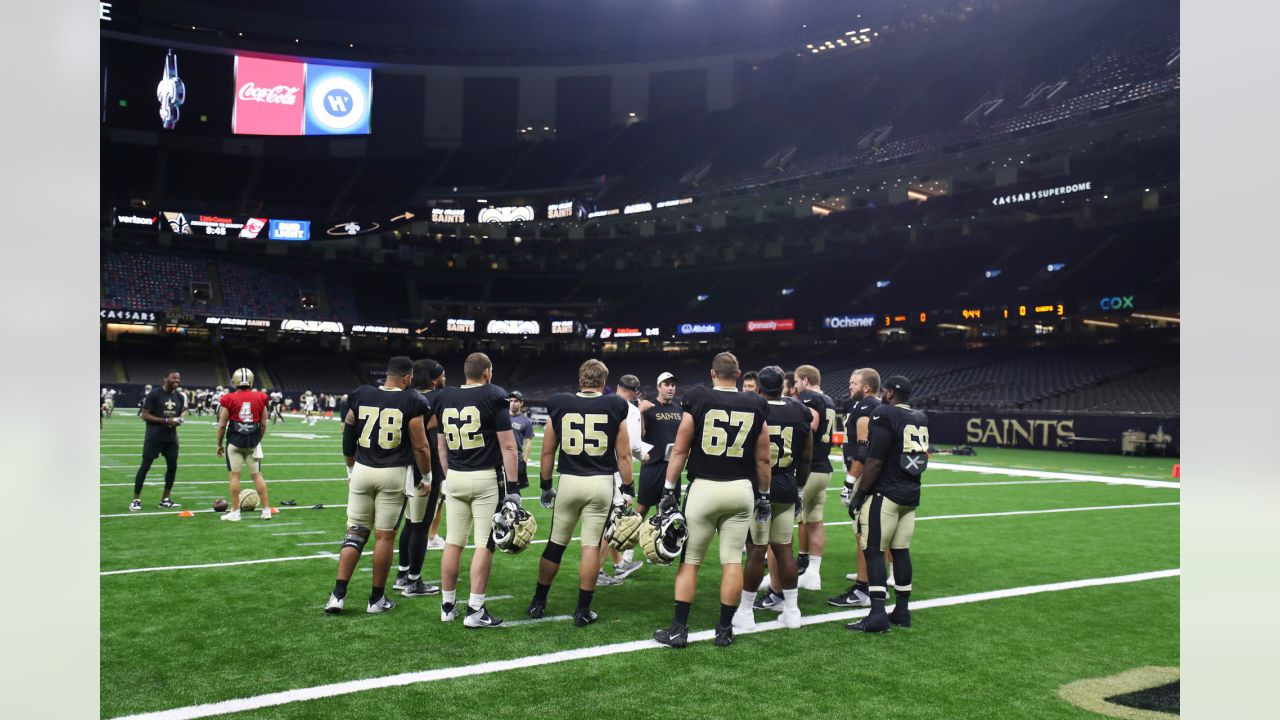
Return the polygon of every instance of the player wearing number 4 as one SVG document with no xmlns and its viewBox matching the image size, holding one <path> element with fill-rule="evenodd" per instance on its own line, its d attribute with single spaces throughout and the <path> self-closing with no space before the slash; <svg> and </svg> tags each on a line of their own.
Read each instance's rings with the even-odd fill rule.
<svg viewBox="0 0 1280 720">
<path fill-rule="evenodd" d="M 534 619 L 544 617 L 550 587 L 559 569 L 563 554 L 580 519 L 582 523 L 578 602 L 574 614 L 574 625 L 581 627 L 595 622 L 599 616 L 590 607 L 597 580 L 598 555 L 610 507 L 613 501 L 614 471 L 621 473 L 621 489 L 624 497 L 634 497 L 630 438 L 626 421 L 630 404 L 618 395 L 603 395 L 608 369 L 603 362 L 591 358 L 580 366 L 578 377 L 580 390 L 577 394 L 561 393 L 549 398 L 547 410 L 549 417 L 543 440 L 540 471 L 541 503 L 544 508 L 553 508 L 551 535 L 542 555 L 536 588 L 527 614 Z M 558 489 L 552 487 L 553 466 L 558 448 L 560 473 Z"/>
<path fill-rule="evenodd" d="M 241 474 L 247 468 L 255 485 L 259 498 L 262 520 L 272 520 L 272 512 L 268 499 L 267 488 L 261 469 L 262 450 L 261 443 L 266 431 L 269 399 L 263 392 L 252 389 L 254 375 L 249 368 L 241 368 L 232 373 L 232 382 L 237 389 L 222 396 L 219 401 L 219 417 L 217 429 L 217 455 L 226 457 L 233 508 L 221 516 L 221 520 L 237 522 L 241 519 L 239 503 Z M 224 436 L 228 444 L 224 448 Z"/>
<path fill-rule="evenodd" d="M 903 376 L 891 376 L 883 382 L 883 403 L 871 413 L 869 446 L 862 476 L 850 505 L 850 514 L 861 530 L 861 544 L 867 564 L 871 610 L 865 618 L 845 627 L 864 632 L 887 632 L 891 623 L 905 627 L 910 626 L 909 599 L 912 589 L 912 568 L 909 549 L 914 531 L 916 509 L 920 500 L 921 477 L 927 466 L 929 444 L 928 417 L 924 412 L 912 409 L 907 403 L 912 390 L 911 382 Z M 892 613 L 886 614 L 885 607 L 887 597 L 886 568 L 882 551 L 887 549 L 892 553 L 895 578 L 896 604 Z"/>
</svg>

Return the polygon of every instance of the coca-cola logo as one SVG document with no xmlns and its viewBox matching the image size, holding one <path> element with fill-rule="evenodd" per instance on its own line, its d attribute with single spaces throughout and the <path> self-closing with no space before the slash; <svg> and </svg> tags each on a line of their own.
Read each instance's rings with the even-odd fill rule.
<svg viewBox="0 0 1280 720">
<path fill-rule="evenodd" d="M 238 90 L 238 99 L 246 101 L 254 101 L 272 104 L 295 105 L 300 87 L 285 85 L 277 85 L 270 87 L 258 87 L 252 82 L 247 82 Z"/>
</svg>

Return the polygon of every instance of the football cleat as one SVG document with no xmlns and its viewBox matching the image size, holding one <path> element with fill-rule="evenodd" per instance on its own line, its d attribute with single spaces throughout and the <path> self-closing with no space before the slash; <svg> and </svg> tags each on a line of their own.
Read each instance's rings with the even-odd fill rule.
<svg viewBox="0 0 1280 720">
<path fill-rule="evenodd" d="M 377 614 L 389 611 L 395 608 L 396 604 L 384 596 L 378 601 L 367 606 L 367 613 L 372 614 Z"/>
<path fill-rule="evenodd" d="M 128 508 L 130 512 L 134 512 L 141 511 L 142 507 L 140 500 L 132 500 Z"/>
<path fill-rule="evenodd" d="M 466 615 L 464 619 L 464 626 L 472 629 L 477 628 L 496 627 L 501 625 L 503 621 L 499 618 L 491 615 L 483 605 L 479 610 L 473 609 L 468 606 L 466 610 Z"/>
<path fill-rule="evenodd" d="M 445 545 L 444 539 L 440 536 L 437 535 L 429 540 L 427 545 L 428 549 L 443 549 Z"/>
<path fill-rule="evenodd" d="M 408 575 L 408 571 L 398 571 L 396 575 L 394 583 L 392 587 L 393 590 L 402 590 L 409 585 Z"/>
<path fill-rule="evenodd" d="M 636 561 L 624 561 L 619 565 L 615 565 L 613 577 L 619 580 L 625 579 L 643 567 L 643 563 Z"/>
<path fill-rule="evenodd" d="M 688 537 L 688 531 L 685 516 L 677 509 L 673 508 L 656 514 L 641 528 L 639 543 L 650 563 L 668 565 L 681 556 Z"/>
<path fill-rule="evenodd" d="M 827 599 L 828 604 L 837 607 L 871 607 L 870 599 L 868 595 L 859 590 L 855 587 L 851 587 L 844 593 Z"/>
<path fill-rule="evenodd" d="M 220 516 L 220 521 L 239 522 L 241 518 L 239 510 L 232 510 L 234 511 L 229 511 Z"/>
<path fill-rule="evenodd" d="M 890 629 L 890 624 L 888 618 L 884 613 L 877 615 L 869 615 L 858 621 L 846 624 L 844 628 L 867 633 L 887 633 Z"/>
<path fill-rule="evenodd" d="M 675 648 L 683 648 L 687 646 L 688 642 L 688 631 L 687 626 L 674 621 L 670 628 L 659 629 L 654 632 L 654 640 L 662 644 Z"/>
<path fill-rule="evenodd" d="M 575 627 L 582 627 L 596 622 L 598 618 L 598 614 L 589 608 L 576 608 L 573 619 Z"/>
<path fill-rule="evenodd" d="M 330 614 L 337 614 L 342 612 L 344 605 L 344 598 L 339 598 L 331 593 L 324 608 L 324 612 Z"/>
<path fill-rule="evenodd" d="M 766 591 L 770 589 L 770 576 L 766 573 L 763 577 L 757 589 L 757 592 Z"/>
<path fill-rule="evenodd" d="M 532 600 L 526 614 L 533 619 L 539 619 L 545 617 L 546 605 L 545 601 Z"/>
<path fill-rule="evenodd" d="M 743 631 L 750 631 L 756 629 L 756 623 L 752 608 L 746 605 L 740 605 L 732 618 L 731 624 L 733 629 Z"/>
<path fill-rule="evenodd" d="M 457 610 L 456 603 L 442 603 L 441 608 L 441 614 L 440 618 L 442 622 L 451 622 L 457 617 Z"/>
<path fill-rule="evenodd" d="M 797 585 L 798 589 L 816 591 L 821 590 L 821 578 L 817 571 L 811 572 L 807 571 L 799 576 Z"/>
<path fill-rule="evenodd" d="M 495 546 L 505 553 L 516 554 L 524 550 L 535 536 L 537 529 L 537 520 L 521 507 L 519 496 L 511 493 L 501 503 L 493 518 L 493 538 Z"/>
<path fill-rule="evenodd" d="M 260 520 L 271 520 L 273 514 L 270 508 L 268 507 L 262 509 L 260 516 Z"/>
<path fill-rule="evenodd" d="M 891 624 L 903 627 L 911 627 L 911 622 L 910 611 L 906 608 L 895 607 L 893 611 L 889 613 L 888 618 Z"/>
<path fill-rule="evenodd" d="M 600 572 L 597 577 L 596 583 L 597 587 L 608 587 L 621 585 L 624 581 L 622 579 Z"/>
<path fill-rule="evenodd" d="M 157 505 L 162 508 L 172 508 L 181 507 L 181 504 L 174 502 L 170 499 L 165 498 Z"/>
<path fill-rule="evenodd" d="M 734 633 L 732 627 L 725 627 L 717 624 L 715 628 L 715 638 L 714 642 L 717 647 L 725 647 L 731 645 L 734 640 Z"/>
<path fill-rule="evenodd" d="M 764 595 L 758 596 L 753 605 L 753 609 L 768 610 L 775 612 L 781 612 L 784 607 L 784 597 L 779 593 L 768 592 Z"/>
<path fill-rule="evenodd" d="M 416 597 L 434 595 L 440 593 L 440 587 L 435 585 L 428 584 L 419 579 L 411 581 L 402 589 L 402 597 Z"/>
<path fill-rule="evenodd" d="M 790 629 L 797 629 L 801 627 L 801 613 L 798 607 L 796 608 L 784 608 L 780 617 L 780 621 L 783 627 Z"/>
</svg>

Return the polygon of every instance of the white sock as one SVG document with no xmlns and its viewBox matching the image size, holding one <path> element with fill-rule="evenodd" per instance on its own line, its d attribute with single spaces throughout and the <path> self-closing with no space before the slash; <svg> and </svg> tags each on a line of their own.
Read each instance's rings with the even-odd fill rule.
<svg viewBox="0 0 1280 720">
<path fill-rule="evenodd" d="M 798 609 L 798 589 L 792 588 L 794 589 L 783 589 L 782 593 L 784 600 L 784 608 L 789 609 Z"/>
<path fill-rule="evenodd" d="M 398 565 L 397 568 L 398 568 L 398 572 L 406 572 L 410 569 L 408 565 Z"/>
<path fill-rule="evenodd" d="M 408 574 L 407 578 L 411 581 L 417 581 L 420 579 L 420 575 Z"/>
<path fill-rule="evenodd" d="M 485 594 L 479 594 L 471 593 L 468 602 L 469 607 L 474 610 L 479 610 L 484 606 L 485 598 Z"/>
<path fill-rule="evenodd" d="M 456 603 L 456 588 L 454 591 L 442 590 L 442 605 L 452 605 Z"/>
<path fill-rule="evenodd" d="M 741 594 L 740 608 L 744 608 L 751 609 L 757 596 L 756 592 L 743 591 Z"/>
<path fill-rule="evenodd" d="M 821 556 L 813 555 L 811 553 L 810 557 L 808 569 L 806 572 L 810 572 L 810 571 L 816 575 L 820 574 L 820 569 L 822 558 Z"/>
<path fill-rule="evenodd" d="M 633 562 L 634 552 L 633 548 L 628 550 L 624 551 L 622 555 L 624 561 L 628 563 Z"/>
</svg>

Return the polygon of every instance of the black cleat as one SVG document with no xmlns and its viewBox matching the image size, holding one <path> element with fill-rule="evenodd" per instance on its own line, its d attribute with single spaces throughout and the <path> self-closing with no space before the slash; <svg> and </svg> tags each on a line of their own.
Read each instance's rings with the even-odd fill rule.
<svg viewBox="0 0 1280 720">
<path fill-rule="evenodd" d="M 394 590 L 402 590 L 410 584 L 407 571 L 398 571 L 395 578 L 392 588 Z"/>
<path fill-rule="evenodd" d="M 181 507 L 180 503 L 173 502 L 171 499 L 165 498 L 159 502 L 158 506 L 162 508 L 174 508 Z"/>
<path fill-rule="evenodd" d="M 731 645 L 734 640 L 734 635 L 732 626 L 722 626 L 718 624 L 715 628 L 715 638 L 714 642 L 716 646 L 723 647 Z"/>
<path fill-rule="evenodd" d="M 828 604 L 837 607 L 870 607 L 870 597 L 856 588 L 856 586 L 851 586 L 845 593 L 832 597 L 827 600 Z"/>
<path fill-rule="evenodd" d="M 409 580 L 407 585 L 402 590 L 402 597 L 415 597 L 435 595 L 440 593 L 440 586 L 424 583 L 420 578 L 416 580 Z"/>
<path fill-rule="evenodd" d="M 784 599 L 782 595 L 771 591 L 762 596 L 758 596 L 753 605 L 753 609 L 764 610 L 768 610 L 781 613 L 784 608 Z"/>
<path fill-rule="evenodd" d="M 598 614 L 589 608 L 576 608 L 573 618 L 575 627 L 582 627 L 596 622 L 598 618 Z"/>
<path fill-rule="evenodd" d="M 687 646 L 688 642 L 688 631 L 687 626 L 673 621 L 671 628 L 659 629 L 654 632 L 654 640 L 662 644 L 675 648 L 683 648 Z"/>
<path fill-rule="evenodd" d="M 464 627 L 471 629 L 497 627 L 501 625 L 503 621 L 502 619 L 491 615 L 484 606 L 477 610 L 473 609 L 468 606 L 466 610 L 466 614 L 464 618 Z"/>
<path fill-rule="evenodd" d="M 845 624 L 846 629 L 867 633 L 887 633 L 890 629 L 890 625 L 888 617 L 884 613 L 876 615 L 869 615 L 858 621 L 851 623 Z"/>
<path fill-rule="evenodd" d="M 896 607 L 893 611 L 889 613 L 888 618 L 891 624 L 903 627 L 911 627 L 911 618 L 909 609 L 905 608 Z"/>
<path fill-rule="evenodd" d="M 531 618 L 538 619 L 545 617 L 546 604 L 545 601 L 532 600 L 526 614 Z"/>
</svg>

